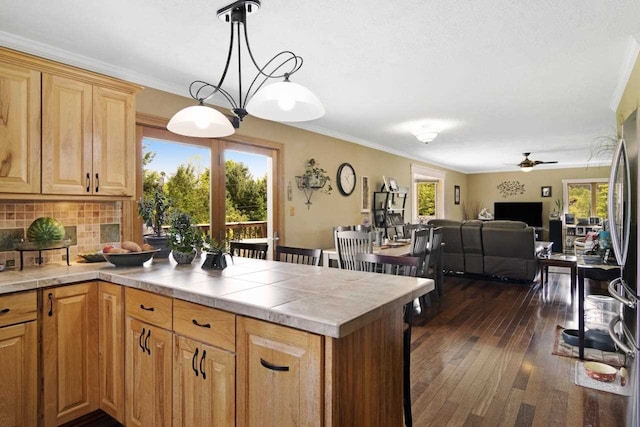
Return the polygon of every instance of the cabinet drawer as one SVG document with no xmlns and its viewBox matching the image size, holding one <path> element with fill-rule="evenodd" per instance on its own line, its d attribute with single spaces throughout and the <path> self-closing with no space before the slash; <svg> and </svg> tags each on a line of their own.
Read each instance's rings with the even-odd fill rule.
<svg viewBox="0 0 640 427">
<path fill-rule="evenodd" d="M 235 352 L 235 337 L 236 329 L 235 320 L 235 315 L 223 311 L 192 303 L 179 300 L 174 300 L 174 330 L 177 334 L 182 335 L 231 351 Z"/>
<path fill-rule="evenodd" d="M 168 330 L 172 329 L 172 298 L 134 289 L 127 288 L 125 296 L 126 300 L 126 315 L 130 316 L 151 324 Z"/>
<path fill-rule="evenodd" d="M 35 320 L 37 316 L 37 300 L 36 291 L 30 291 L 26 292 L 21 292 L 10 294 L 0 296 L 0 327 L 32 320 Z"/>
</svg>

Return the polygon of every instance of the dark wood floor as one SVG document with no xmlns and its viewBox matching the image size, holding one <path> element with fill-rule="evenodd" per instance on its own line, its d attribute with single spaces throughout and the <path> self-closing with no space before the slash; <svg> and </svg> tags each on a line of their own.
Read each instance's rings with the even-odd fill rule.
<svg viewBox="0 0 640 427">
<path fill-rule="evenodd" d="M 539 283 L 521 284 L 445 276 L 445 295 L 417 318 L 412 333 L 412 402 L 414 426 L 471 426 L 475 425 L 496 426 L 566 426 L 623 426 L 627 399 L 617 395 L 579 387 L 574 384 L 575 359 L 552 355 L 556 325 L 577 329 L 577 304 L 571 304 L 569 275 L 551 273 L 549 283 L 543 290 Z M 592 286 L 596 288 L 601 284 L 594 282 Z"/>
</svg>

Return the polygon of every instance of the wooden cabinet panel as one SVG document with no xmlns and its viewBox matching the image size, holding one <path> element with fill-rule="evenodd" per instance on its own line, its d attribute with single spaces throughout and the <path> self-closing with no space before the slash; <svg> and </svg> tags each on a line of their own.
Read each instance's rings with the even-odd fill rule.
<svg viewBox="0 0 640 427">
<path fill-rule="evenodd" d="M 235 352 L 235 320 L 236 316 L 234 314 L 208 307 L 175 299 L 173 304 L 174 330 L 177 334 L 187 336 L 195 339 L 230 351 Z"/>
<path fill-rule="evenodd" d="M 37 422 L 37 403 L 38 379 L 37 350 L 38 346 L 37 337 L 37 326 L 35 321 L 0 328 L 0 385 L 0 426 L 35 426 Z"/>
<path fill-rule="evenodd" d="M 120 195 L 129 196 L 134 194 L 135 162 L 135 122 L 134 99 L 133 95 L 99 87 L 94 87 L 93 97 L 94 107 L 93 163 L 94 193 L 101 195 Z"/>
<path fill-rule="evenodd" d="M 126 315 L 165 329 L 171 330 L 173 325 L 172 318 L 172 312 L 173 302 L 171 298 L 151 293 L 130 288 L 126 288 Z"/>
<path fill-rule="evenodd" d="M 50 289 L 43 292 L 42 334 L 44 378 L 43 398 L 44 402 L 44 426 L 52 426 L 66 422 L 97 409 L 99 397 L 98 370 L 98 334 L 97 283 L 92 282 Z"/>
<path fill-rule="evenodd" d="M 43 194 L 91 194 L 93 125 L 92 85 L 62 77 L 44 74 L 42 79 L 43 85 L 43 134 L 42 157 L 43 161 L 42 180 Z"/>
<path fill-rule="evenodd" d="M 322 409 L 322 342 L 320 336 L 269 323 L 238 316 L 237 365 L 237 426 L 272 425 L 298 425 L 319 426 L 323 424 Z"/>
<path fill-rule="evenodd" d="M 124 423 L 124 358 L 125 353 L 124 346 L 124 292 L 121 286 L 108 283 L 100 282 L 98 295 L 99 313 L 99 366 L 100 388 L 100 408 L 120 422 Z"/>
<path fill-rule="evenodd" d="M 235 426 L 235 356 L 231 353 L 213 347 L 188 338 L 175 335 L 174 339 L 173 410 L 173 427 L 206 426 Z"/>
<path fill-rule="evenodd" d="M 37 316 L 37 296 L 36 291 L 29 291 L 27 292 L 21 292 L 0 296 L 0 327 L 8 325 L 15 324 L 31 320 L 36 320 Z"/>
<path fill-rule="evenodd" d="M 172 334 L 168 331 L 139 321 L 130 317 L 126 317 L 126 391 L 125 395 L 126 403 L 126 426 L 171 426 L 172 402 Z"/>
<path fill-rule="evenodd" d="M 41 143 L 40 122 L 40 97 L 41 85 L 39 72 L 13 65 L 0 63 L 0 193 L 40 193 L 40 147 Z"/>
</svg>

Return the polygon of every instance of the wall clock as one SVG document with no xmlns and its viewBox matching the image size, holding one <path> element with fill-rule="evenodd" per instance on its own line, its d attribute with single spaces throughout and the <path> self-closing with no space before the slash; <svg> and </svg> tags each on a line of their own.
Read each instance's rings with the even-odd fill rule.
<svg viewBox="0 0 640 427">
<path fill-rule="evenodd" d="M 349 196 L 353 192 L 356 186 L 356 176 L 354 168 L 348 163 L 344 163 L 339 166 L 337 174 L 337 185 L 339 190 L 342 195 Z"/>
</svg>

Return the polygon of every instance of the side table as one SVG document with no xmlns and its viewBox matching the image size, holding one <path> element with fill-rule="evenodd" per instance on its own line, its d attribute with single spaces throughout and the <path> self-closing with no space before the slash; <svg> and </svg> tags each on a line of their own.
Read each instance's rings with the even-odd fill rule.
<svg viewBox="0 0 640 427">
<path fill-rule="evenodd" d="M 573 295 L 576 288 L 577 268 L 577 257 L 573 255 L 557 254 L 548 254 L 550 255 L 539 257 L 538 260 L 540 271 L 540 277 L 543 288 L 548 281 L 548 268 L 551 266 L 570 269 L 571 279 L 571 294 Z"/>
</svg>

